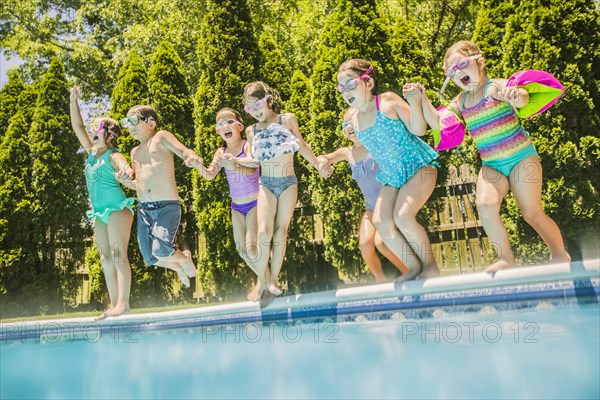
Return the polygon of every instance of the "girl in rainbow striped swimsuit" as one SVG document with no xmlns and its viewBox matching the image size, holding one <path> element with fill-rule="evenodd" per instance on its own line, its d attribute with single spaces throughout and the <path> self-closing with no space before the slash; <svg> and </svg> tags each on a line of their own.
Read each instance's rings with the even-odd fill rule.
<svg viewBox="0 0 600 400">
<path fill-rule="evenodd" d="M 476 195 L 476 204 L 485 230 L 497 253 L 499 260 L 486 268 L 486 272 L 494 273 L 500 269 L 515 266 L 515 258 L 510 246 L 507 231 L 500 216 L 500 209 L 503 199 L 510 189 L 513 193 L 524 218 L 536 231 L 549 247 L 552 262 L 567 262 L 571 259 L 566 251 L 561 233 L 556 223 L 543 210 L 541 197 L 542 189 L 542 168 L 538 154 L 527 132 L 523 128 L 514 110 L 529 104 L 529 94 L 523 89 L 506 86 L 507 79 L 492 79 L 487 76 L 484 59 L 477 45 L 469 41 L 460 41 L 451 46 L 445 54 L 444 63 L 447 79 L 442 88 L 451 80 L 464 91 L 451 101 L 448 107 L 464 120 L 482 159 L 482 167 L 478 176 Z M 418 84 L 413 84 L 413 92 L 422 97 L 423 114 L 413 113 L 413 115 L 422 115 L 433 129 L 440 129 L 439 115 Z"/>
</svg>

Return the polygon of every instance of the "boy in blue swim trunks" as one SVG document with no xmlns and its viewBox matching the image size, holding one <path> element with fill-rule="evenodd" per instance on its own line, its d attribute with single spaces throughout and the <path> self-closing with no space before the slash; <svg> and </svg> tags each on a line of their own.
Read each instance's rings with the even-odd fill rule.
<svg viewBox="0 0 600 400">
<path fill-rule="evenodd" d="M 145 264 L 161 266 L 175 271 L 185 287 L 190 287 L 189 278 L 196 276 L 196 269 L 189 250 L 181 251 L 175 246 L 181 218 L 181 209 L 175 177 L 173 155 L 180 157 L 189 165 L 201 161 L 194 151 L 185 147 L 173 134 L 164 130 L 157 130 L 158 116 L 152 107 L 145 105 L 139 105 L 130 109 L 126 117 L 121 120 L 121 124 L 141 144 L 130 151 L 133 168 L 133 176 L 119 175 L 125 182 L 132 178 L 136 185 L 138 200 L 138 241 Z"/>
</svg>

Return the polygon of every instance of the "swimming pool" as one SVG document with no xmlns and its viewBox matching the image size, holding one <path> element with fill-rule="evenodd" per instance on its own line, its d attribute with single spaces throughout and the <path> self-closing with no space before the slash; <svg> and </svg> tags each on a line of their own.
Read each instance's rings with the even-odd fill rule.
<svg viewBox="0 0 600 400">
<path fill-rule="evenodd" d="M 2 324 L 0 334 L 0 398 L 395 398 L 598 398 L 600 394 L 600 279 L 598 259 L 584 263 L 525 268 L 499 272 L 494 279 L 484 273 L 431 279 L 425 282 L 410 282 L 398 288 L 388 284 L 280 298 L 262 309 L 252 302 L 144 315 L 132 315 L 92 324 L 91 319 Z"/>
</svg>

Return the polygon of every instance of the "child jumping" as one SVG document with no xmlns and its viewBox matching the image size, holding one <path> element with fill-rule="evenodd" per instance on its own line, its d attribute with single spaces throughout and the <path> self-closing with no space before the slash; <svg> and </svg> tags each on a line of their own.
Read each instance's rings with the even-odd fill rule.
<svg viewBox="0 0 600 400">
<path fill-rule="evenodd" d="M 158 265 L 175 271 L 184 286 L 190 287 L 189 278 L 196 276 L 196 269 L 189 250 L 181 251 L 175 246 L 181 218 L 181 207 L 175 177 L 173 154 L 183 159 L 188 166 L 201 161 L 194 151 L 185 147 L 172 133 L 164 130 L 157 131 L 158 117 L 152 106 L 138 105 L 129 110 L 126 117 L 121 120 L 121 126 L 128 129 L 131 136 L 141 144 L 131 150 L 133 169 L 133 175 L 119 174 L 120 179 L 135 181 L 138 199 L 138 213 L 137 218 L 139 247 L 146 265 Z"/>
<path fill-rule="evenodd" d="M 359 246 L 363 259 L 373 274 L 377 283 L 385 283 L 385 277 L 382 270 L 381 261 L 377 253 L 376 249 L 389 260 L 404 274 L 409 271 L 401 260 L 392 252 L 388 249 L 373 225 L 373 211 L 382 185 L 376 178 L 379 167 L 368 151 L 360 142 L 352 125 L 352 119 L 357 110 L 349 107 L 344 114 L 342 128 L 343 135 L 352 142 L 354 146 L 341 148 L 332 153 L 317 157 L 319 164 L 319 170 L 326 170 L 327 166 L 344 160 L 349 162 L 353 178 L 357 183 L 363 195 L 366 207 L 360 221 L 359 232 Z"/>
<path fill-rule="evenodd" d="M 451 101 L 448 107 L 464 120 L 482 159 L 482 167 L 478 175 L 476 194 L 476 203 L 486 234 L 495 247 L 499 260 L 486 268 L 486 272 L 494 273 L 500 269 L 515 266 L 515 258 L 509 243 L 508 234 L 500 216 L 500 209 L 503 199 L 510 190 L 513 194 L 525 220 L 532 226 L 548 246 L 553 262 L 567 262 L 571 259 L 566 251 L 561 233 L 555 222 L 543 211 L 541 195 L 542 189 L 542 168 L 537 151 L 532 143 L 528 132 L 524 131 L 514 109 L 523 107 L 529 103 L 529 93 L 522 88 L 506 87 L 507 79 L 492 79 L 487 76 L 483 55 L 475 43 L 468 41 L 460 41 L 451 46 L 445 54 L 443 65 L 447 78 L 441 92 L 450 80 L 464 91 Z M 440 129 L 440 121 L 438 113 L 420 87 L 414 87 L 412 93 L 420 93 L 423 97 L 423 115 L 432 129 Z"/>
<path fill-rule="evenodd" d="M 131 169 L 125 157 L 116 150 L 116 141 L 121 132 L 118 122 L 110 118 L 102 117 L 95 120 L 85 128 L 78 103 L 81 92 L 79 87 L 72 87 L 70 95 L 70 113 L 72 126 L 80 143 L 88 155 L 85 165 L 85 176 L 92 207 L 87 216 L 95 220 L 94 224 L 95 238 L 108 291 L 111 305 L 98 319 L 121 315 L 130 311 L 129 301 L 131 282 L 131 271 L 127 251 L 133 216 L 134 197 L 126 197 L 117 180 L 117 175 L 120 170 L 123 175 L 131 175 Z M 135 191 L 135 186 L 129 181 L 123 183 Z"/>
<path fill-rule="evenodd" d="M 266 290 L 276 296 L 282 293 L 278 283 L 278 277 L 285 255 L 288 229 L 297 201 L 297 178 L 294 171 L 294 153 L 298 151 L 313 167 L 318 168 L 318 163 L 311 149 L 300 134 L 297 119 L 293 113 L 281 114 L 276 92 L 265 83 L 258 81 L 247 84 L 244 90 L 245 111 L 259 122 L 246 128 L 246 136 L 250 145 L 250 154 L 245 158 L 234 158 L 229 155 L 225 155 L 239 165 L 248 165 L 255 166 L 257 161 L 260 165 L 259 191 L 257 200 L 258 250 L 254 263 L 258 273 L 257 288 L 251 300 L 258 301 Z M 267 268 L 272 250 L 271 269 Z"/>
<path fill-rule="evenodd" d="M 258 179 L 260 174 L 257 162 L 254 168 L 235 164 L 232 157 L 245 158 L 250 154 L 250 147 L 247 141 L 242 139 L 241 134 L 244 129 L 242 116 L 235 110 L 230 108 L 223 108 L 216 114 L 216 132 L 223 140 L 223 146 L 218 148 L 209 167 L 205 168 L 202 164 L 193 165 L 206 180 L 213 180 L 223 168 L 225 171 L 230 189 L 233 233 L 238 252 L 247 265 L 258 275 L 258 271 L 254 263 L 256 258 L 257 240 L 257 201 L 259 189 Z M 257 285 L 254 290 L 247 296 L 249 300 L 256 298 Z"/>
<path fill-rule="evenodd" d="M 417 136 L 425 135 L 426 124 L 423 118 L 413 118 L 410 108 L 402 98 L 393 92 L 387 92 L 379 95 L 377 91 L 377 82 L 372 66 L 367 60 L 353 59 L 340 64 L 337 76 L 337 89 L 349 106 L 358 110 L 357 114 L 353 117 L 353 125 L 359 140 L 365 147 L 380 167 L 376 177 L 383 184 L 374 209 L 373 222 L 378 232 L 389 249 L 401 259 L 408 267 L 408 272 L 397 279 L 396 284 L 419 276 L 423 278 L 439 275 L 439 270 L 431 250 L 431 245 L 425 229 L 417 221 L 416 214 L 433 192 L 437 177 L 436 159 L 438 154 Z"/>
</svg>

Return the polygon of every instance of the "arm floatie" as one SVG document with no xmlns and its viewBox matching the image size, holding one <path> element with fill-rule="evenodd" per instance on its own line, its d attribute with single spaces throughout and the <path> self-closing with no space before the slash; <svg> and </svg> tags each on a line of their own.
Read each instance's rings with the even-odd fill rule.
<svg viewBox="0 0 600 400">
<path fill-rule="evenodd" d="M 444 106 L 437 109 L 440 119 L 441 130 L 433 130 L 434 142 L 434 148 L 438 151 L 450 149 L 458 146 L 463 142 L 465 135 L 465 128 L 463 123 L 453 111 L 449 108 Z"/>
<path fill-rule="evenodd" d="M 544 112 L 554 104 L 564 93 L 564 87 L 554 76 L 547 72 L 536 70 L 526 70 L 515 73 L 508 79 L 507 86 L 523 88 L 529 93 L 529 103 L 522 108 L 516 109 L 517 115 L 521 118 L 528 118 Z"/>
</svg>

